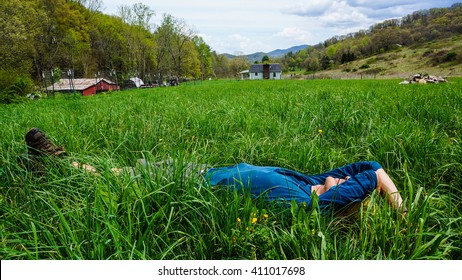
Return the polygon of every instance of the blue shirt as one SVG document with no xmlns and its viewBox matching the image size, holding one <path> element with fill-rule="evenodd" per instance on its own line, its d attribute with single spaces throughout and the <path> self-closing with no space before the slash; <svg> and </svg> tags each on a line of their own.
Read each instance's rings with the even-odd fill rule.
<svg viewBox="0 0 462 280">
<path fill-rule="evenodd" d="M 277 200 L 289 202 L 293 200 L 299 204 L 303 202 L 310 206 L 312 201 L 311 196 L 311 185 L 323 184 L 328 176 L 336 178 L 344 178 L 350 175 L 350 179 L 344 183 L 333 187 L 331 189 L 319 196 L 318 206 L 322 208 L 334 207 L 334 209 L 339 209 L 351 203 L 360 201 L 367 197 L 377 187 L 377 179 L 375 171 L 383 167 L 376 162 L 357 162 L 319 174 L 313 175 L 307 175 L 291 170 L 279 167 L 261 166 L 256 166 L 245 163 L 241 163 L 233 166 L 209 169 L 205 175 L 205 179 L 212 186 L 225 186 L 240 190 L 248 191 L 254 197 L 259 197 L 263 196 L 266 200 L 273 201 Z"/>
<path fill-rule="evenodd" d="M 248 190 L 253 197 L 259 197 L 263 195 L 266 200 L 285 200 L 287 201 L 294 200 L 298 203 L 304 202 L 311 203 L 311 186 L 313 183 L 308 176 L 285 168 L 265 166 L 256 166 L 244 163 L 241 163 L 233 166 L 218 168 L 212 168 L 207 171 L 205 177 L 211 186 L 226 186 L 233 187 L 238 190 Z"/>
</svg>

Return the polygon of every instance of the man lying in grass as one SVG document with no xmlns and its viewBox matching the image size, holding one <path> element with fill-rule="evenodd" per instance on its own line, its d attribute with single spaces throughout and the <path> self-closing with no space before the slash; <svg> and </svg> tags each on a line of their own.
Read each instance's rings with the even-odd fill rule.
<svg viewBox="0 0 462 280">
<path fill-rule="evenodd" d="M 269 201 L 276 201 L 289 202 L 293 200 L 299 204 L 305 203 L 310 208 L 313 194 L 318 195 L 318 206 L 323 212 L 330 210 L 338 211 L 355 202 L 360 202 L 370 195 L 374 190 L 378 190 L 388 201 L 392 207 L 403 210 L 404 214 L 406 213 L 400 193 L 391 179 L 378 162 L 357 162 L 316 175 L 307 175 L 285 168 L 265 166 L 256 166 L 245 163 L 241 163 L 236 165 L 216 168 L 211 168 L 201 164 L 191 164 L 184 170 L 204 179 L 205 185 L 212 186 L 224 186 L 240 190 L 248 191 L 254 197 L 263 197 Z M 29 167 L 33 167 L 40 162 L 40 158 L 46 156 L 53 156 L 60 157 L 65 156 L 64 148 L 56 146 L 39 128 L 33 128 L 26 134 L 25 139 L 28 150 Z M 97 173 L 96 169 L 90 165 L 73 162 L 73 166 L 93 173 Z M 142 166 L 155 170 L 169 162 L 155 163 L 148 163 L 142 159 Z M 117 175 L 127 171 L 133 174 L 136 169 L 129 167 L 120 169 L 112 169 Z"/>
</svg>

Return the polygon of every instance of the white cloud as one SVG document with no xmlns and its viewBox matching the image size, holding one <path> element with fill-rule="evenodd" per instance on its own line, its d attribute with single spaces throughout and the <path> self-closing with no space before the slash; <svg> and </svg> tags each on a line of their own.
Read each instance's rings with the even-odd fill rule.
<svg viewBox="0 0 462 280">
<path fill-rule="evenodd" d="M 344 2 L 348 2 L 349 6 L 359 7 L 373 9 L 382 9 L 399 6 L 403 6 L 415 4 L 419 2 L 429 2 L 427 1 L 403 0 L 385 0 L 387 1 L 379 0 L 372 1 L 366 0 L 350 0 Z M 432 2 L 436 2 L 438 1 L 434 1 Z"/>
<path fill-rule="evenodd" d="M 354 22 L 360 22 L 366 19 L 372 19 L 376 22 L 393 17 L 401 17 L 420 9 L 426 9 L 434 7 L 448 7 L 459 1 L 456 0 L 397 0 L 376 0 L 372 1 L 368 0 L 308 0 L 287 6 L 282 9 L 282 13 L 290 15 L 294 15 L 302 17 L 309 17 L 324 20 L 330 20 L 328 26 L 334 26 L 337 18 L 339 22 L 348 23 L 347 17 L 353 18 L 359 16 Z"/>
<path fill-rule="evenodd" d="M 242 52 L 246 54 L 247 54 L 259 51 L 267 50 L 268 46 L 262 42 L 253 38 L 247 37 L 240 34 L 234 34 L 227 36 L 228 38 L 227 44 L 235 47 L 236 52 Z M 233 54 L 235 53 L 234 51 Z"/>
<path fill-rule="evenodd" d="M 314 17 L 322 15 L 332 6 L 332 0 L 313 0 L 311 1 L 305 1 L 302 3 L 298 3 L 287 6 L 282 9 L 282 13 L 289 14 L 295 15 L 302 16 Z"/>
<path fill-rule="evenodd" d="M 331 7 L 328 12 L 318 18 L 325 26 L 340 27 L 362 26 L 366 25 L 370 25 L 373 21 L 359 8 L 350 6 L 344 1 L 334 1 Z"/>
<path fill-rule="evenodd" d="M 296 42 L 303 43 L 305 43 L 309 41 L 313 38 L 313 34 L 312 33 L 302 29 L 298 27 L 287 27 L 282 30 L 282 31 L 277 33 L 276 36 L 279 37 L 290 39 Z"/>
<path fill-rule="evenodd" d="M 159 23 L 164 13 L 184 19 L 188 25 L 194 26 L 197 31 L 212 48 L 220 53 L 232 53 L 239 52 L 250 53 L 290 47 L 299 44 L 316 44 L 336 35 L 342 35 L 368 28 L 374 24 L 390 18 L 399 18 L 418 10 L 439 7 L 448 7 L 462 0 L 292 0 L 288 1 L 274 0 L 224 0 L 220 1 L 212 0 L 173 0 L 165 1 L 141 0 L 103 0 L 105 8 L 103 12 L 114 15 L 121 4 L 130 5 L 141 2 L 147 5 L 157 13 L 152 22 Z"/>
<path fill-rule="evenodd" d="M 317 23 L 327 27 L 348 27 L 369 24 L 374 21 L 368 17 L 363 8 L 349 5 L 347 1 L 327 0 L 329 1 L 314 0 L 302 4 L 298 3 L 291 7 L 287 8 L 284 12 L 303 17 L 314 18 L 319 22 Z"/>
</svg>

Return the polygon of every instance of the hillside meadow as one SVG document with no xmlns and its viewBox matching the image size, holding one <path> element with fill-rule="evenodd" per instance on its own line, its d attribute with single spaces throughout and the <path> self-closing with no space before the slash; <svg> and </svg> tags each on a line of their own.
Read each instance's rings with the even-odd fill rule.
<svg viewBox="0 0 462 280">
<path fill-rule="evenodd" d="M 15 105 L 0 105 L 0 259 L 7 259 L 360 259 L 462 259 L 461 179 L 462 175 L 462 79 L 451 79 L 450 83 L 433 85 L 399 85 L 397 80 L 237 81 L 209 81 L 172 87 L 116 92 L 89 97 L 68 95 Z M 365 203 L 342 215 L 321 215 L 314 209 L 299 208 L 294 204 L 289 208 L 250 198 L 247 194 L 222 188 L 210 189 L 181 174 L 187 162 L 207 163 L 215 167 L 245 162 L 257 165 L 281 166 L 305 173 L 318 173 L 352 162 L 374 159 L 382 164 L 400 189 L 409 211 L 405 218 L 375 192 Z M 25 154 L 24 134 L 32 127 L 40 127 L 58 144 L 64 144 L 70 157 L 60 160 L 49 160 L 46 173 L 34 174 L 25 170 L 18 162 Z M 116 176 L 109 168 L 135 165 L 138 158 L 156 161 L 173 159 L 176 172 Z M 72 160 L 91 164 L 99 170 L 99 176 L 69 166 Z"/>
<path fill-rule="evenodd" d="M 392 51 L 361 59 L 346 63 L 334 69 L 330 70 L 321 71 L 317 73 L 318 76 L 335 77 L 340 77 L 352 79 L 359 79 L 363 76 L 368 77 L 386 78 L 409 79 L 415 72 L 446 77 L 462 77 L 462 60 L 451 60 L 444 57 L 448 53 L 459 53 L 462 49 L 462 36 L 458 35 L 451 38 L 441 39 L 425 43 L 418 44 L 411 46 L 398 48 Z"/>
</svg>

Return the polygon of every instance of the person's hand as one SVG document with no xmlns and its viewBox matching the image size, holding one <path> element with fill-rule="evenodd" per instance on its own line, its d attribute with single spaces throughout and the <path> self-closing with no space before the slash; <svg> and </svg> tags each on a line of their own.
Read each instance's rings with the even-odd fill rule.
<svg viewBox="0 0 462 280">
<path fill-rule="evenodd" d="M 326 178 L 326 184 L 330 186 L 333 185 L 339 185 L 345 182 L 350 179 L 350 176 L 344 177 L 346 178 L 335 178 L 330 176 Z"/>
<path fill-rule="evenodd" d="M 72 166 L 79 169 L 83 169 L 84 171 L 91 172 L 97 174 L 98 174 L 97 170 L 93 166 L 86 164 L 81 164 L 77 162 L 73 161 L 75 162 L 72 162 Z"/>
</svg>

